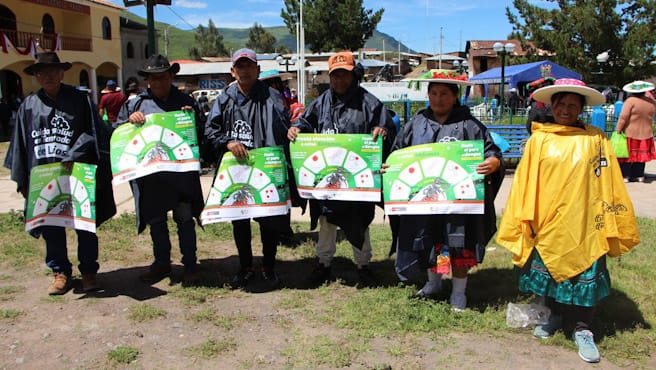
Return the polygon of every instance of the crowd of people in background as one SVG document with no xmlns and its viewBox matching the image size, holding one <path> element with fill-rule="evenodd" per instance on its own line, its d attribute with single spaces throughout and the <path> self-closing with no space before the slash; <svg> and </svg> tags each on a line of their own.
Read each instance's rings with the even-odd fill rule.
<svg viewBox="0 0 656 370">
<path fill-rule="evenodd" d="M 428 78 L 428 105 L 404 124 L 382 102 L 360 85 L 364 72 L 349 50 L 333 54 L 328 61 L 330 86 L 306 108 L 278 71 L 261 71 L 255 51 L 241 48 L 231 56 L 231 73 L 234 80 L 212 103 L 204 93 L 196 99 L 172 84 L 181 67 L 161 55 L 152 55 L 139 72 L 147 87 L 141 90 L 139 81 L 128 81 L 121 91 L 114 80 L 108 80 L 97 107 L 87 93 L 61 82 L 71 63 L 61 62 L 55 52 L 42 52 L 24 72 L 35 77 L 41 87 L 14 110 L 10 101 L 0 101 L 1 134 L 10 135 L 7 115 L 17 120 L 5 163 L 18 190 L 26 199 L 32 166 L 57 162 L 67 169 L 74 162 L 97 164 L 97 226 L 115 214 L 108 155 L 111 131 L 122 125 L 144 125 L 148 114 L 184 110 L 193 113 L 198 143 L 208 162 L 217 168 L 226 152 L 241 160 L 254 149 L 281 145 L 289 158 L 289 145 L 302 133 L 333 134 L 370 134 L 373 140 L 382 138 L 383 162 L 392 151 L 422 144 L 472 140 L 483 141 L 484 159 L 474 170 L 484 176 L 485 207 L 481 215 L 450 214 L 391 217 L 395 271 L 401 281 L 421 285 L 415 296 L 420 299 L 436 299 L 441 291 L 443 275 L 451 275 L 450 305 L 455 312 L 467 309 L 466 289 L 469 269 L 483 262 L 486 246 L 497 230 L 494 201 L 505 174 L 503 155 L 487 128 L 458 99 L 468 82 L 459 78 Z M 656 100 L 648 94 L 655 86 L 638 80 L 623 87 L 631 95 L 625 102 L 615 130 L 627 134 L 630 157 L 617 161 L 604 132 L 579 120 L 584 107 L 605 103 L 605 96 L 576 79 L 544 79 L 529 86 L 531 112 L 526 128 L 532 133 L 514 177 L 512 190 L 495 240 L 510 251 L 519 276 L 519 290 L 542 297 L 552 312 L 548 323 L 535 327 L 534 336 L 546 339 L 562 328 L 570 331 L 583 361 L 598 362 L 600 357 L 592 335 L 592 318 L 596 304 L 610 293 L 610 281 L 605 257 L 617 257 L 640 242 L 633 209 L 623 181 L 645 181 L 644 162 L 656 159 L 652 129 Z M 183 270 L 181 281 L 192 285 L 200 279 L 196 232 L 204 202 L 199 172 L 158 172 L 129 182 L 134 196 L 138 233 L 150 229 L 153 261 L 138 278 L 151 285 L 173 274 L 168 223 L 169 211 L 176 225 Z M 330 265 L 336 253 L 337 228 L 342 230 L 352 249 L 360 286 L 376 287 L 378 279 L 371 268 L 372 244 L 369 229 L 377 205 L 373 202 L 322 200 L 309 200 L 311 230 L 319 226 L 315 267 L 306 279 L 309 285 L 318 286 L 336 278 Z M 254 219 L 260 226 L 263 261 L 257 267 L 252 248 L 251 218 L 231 222 L 240 266 L 228 284 L 235 289 L 246 289 L 259 278 L 274 290 L 284 285 L 275 270 L 278 244 L 293 235 L 289 214 Z M 46 246 L 46 264 L 54 273 L 47 294 L 64 295 L 71 287 L 73 269 L 68 257 L 64 227 L 39 227 L 34 236 L 43 236 Z M 77 230 L 78 258 L 84 292 L 103 289 L 97 278 L 99 241 L 95 233 Z M 66 150 L 37 156 L 39 142 L 54 142 L 63 130 L 43 130 L 62 123 L 51 118 L 54 110 L 66 124 Z M 291 164 L 286 158 L 293 206 L 307 206 L 296 191 Z M 513 114 L 524 104 L 513 88 L 506 103 Z M 447 256 L 448 267 L 438 266 L 436 255 Z M 618 205 L 611 211 L 600 203 Z M 500 104 L 498 94 L 491 104 Z"/>
</svg>

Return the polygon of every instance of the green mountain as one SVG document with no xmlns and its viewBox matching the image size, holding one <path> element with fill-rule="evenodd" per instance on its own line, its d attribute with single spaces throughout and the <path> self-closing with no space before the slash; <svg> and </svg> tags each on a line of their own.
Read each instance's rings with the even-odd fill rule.
<svg viewBox="0 0 656 370">
<path fill-rule="evenodd" d="M 189 59 L 188 50 L 196 44 L 193 30 L 182 30 L 170 25 L 166 23 L 156 21 L 155 26 L 157 33 L 157 39 L 160 52 L 164 54 L 168 51 L 169 59 Z M 248 39 L 248 35 L 249 29 L 222 28 L 218 28 L 219 32 L 224 36 L 224 44 L 228 50 L 236 50 L 245 46 Z M 381 32 L 375 31 L 371 38 L 366 42 L 365 47 L 383 51 L 383 43 L 385 46 L 385 51 L 392 52 L 398 50 L 399 45 L 399 41 L 393 37 Z M 296 37 L 284 26 L 264 27 L 264 29 L 271 33 L 277 40 L 276 45 L 283 45 L 289 50 L 294 52 L 296 49 Z M 129 19 L 143 24 L 147 23 L 145 19 L 129 12 L 124 12 L 122 16 Z M 414 53 L 415 51 L 410 49 L 401 42 L 401 51 Z M 168 45 L 166 45 L 165 38 L 166 34 L 168 37 Z"/>
</svg>

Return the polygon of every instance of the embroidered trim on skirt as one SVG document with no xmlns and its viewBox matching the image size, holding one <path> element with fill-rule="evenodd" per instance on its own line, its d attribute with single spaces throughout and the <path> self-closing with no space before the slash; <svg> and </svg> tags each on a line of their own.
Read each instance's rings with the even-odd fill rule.
<svg viewBox="0 0 656 370">
<path fill-rule="evenodd" d="M 558 303 L 588 307 L 592 307 L 602 299 L 609 295 L 611 283 L 609 273 L 606 266 L 606 255 L 602 256 L 596 261 L 586 270 L 577 276 L 568 280 L 558 283 L 552 278 L 538 252 L 534 249 L 531 256 L 523 268 L 518 268 L 519 272 L 519 290 L 523 292 L 530 292 L 540 296 L 546 296 L 554 298 Z"/>
<path fill-rule="evenodd" d="M 653 138 L 643 139 L 634 139 L 627 137 L 627 144 L 629 156 L 628 158 L 618 158 L 618 162 L 641 162 L 645 163 L 652 160 L 656 160 L 656 150 Z"/>
</svg>

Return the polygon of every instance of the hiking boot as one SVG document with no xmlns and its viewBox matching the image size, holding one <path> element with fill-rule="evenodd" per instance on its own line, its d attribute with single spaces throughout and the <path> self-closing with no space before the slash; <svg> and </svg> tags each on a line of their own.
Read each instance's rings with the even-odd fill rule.
<svg viewBox="0 0 656 370">
<path fill-rule="evenodd" d="M 47 291 L 49 295 L 63 295 L 69 290 L 70 286 L 70 282 L 71 278 L 65 274 L 61 273 L 54 273 L 54 279 L 50 284 Z"/>
<path fill-rule="evenodd" d="M 542 339 L 546 339 L 554 335 L 556 331 L 562 328 L 562 317 L 558 315 L 551 314 L 549 317 L 548 322 L 545 324 L 536 325 L 533 332 L 534 336 Z"/>
<path fill-rule="evenodd" d="M 452 293 L 450 297 L 450 304 L 452 308 L 453 311 L 457 312 L 461 312 L 465 310 L 466 309 L 467 299 L 465 294 L 463 293 L 458 293 L 456 294 Z"/>
<path fill-rule="evenodd" d="M 589 363 L 595 363 L 600 361 L 600 354 L 594 342 L 593 333 L 589 330 L 579 330 L 574 332 L 573 339 L 578 347 L 578 353 L 581 359 Z"/>
<path fill-rule="evenodd" d="M 263 267 L 261 273 L 262 277 L 266 284 L 272 288 L 272 289 L 276 289 L 280 287 L 281 283 L 280 279 L 279 278 L 273 269 L 269 268 Z"/>
<path fill-rule="evenodd" d="M 319 286 L 330 280 L 331 276 L 331 267 L 323 265 L 324 264 L 319 263 L 310 274 L 307 278 L 307 281 L 314 286 Z"/>
<path fill-rule="evenodd" d="M 358 285 L 365 287 L 372 287 L 377 285 L 377 280 L 376 280 L 374 275 L 368 265 L 363 265 L 357 270 L 359 282 Z"/>
<path fill-rule="evenodd" d="M 90 292 L 97 291 L 101 289 L 101 286 L 97 279 L 97 275 L 94 273 L 90 273 L 92 274 L 82 274 L 82 291 L 85 292 Z"/>
<path fill-rule="evenodd" d="M 152 264 L 149 268 L 147 272 L 139 276 L 140 280 L 146 283 L 154 283 L 158 282 L 171 274 L 171 264 L 165 265 L 158 265 Z"/>
<path fill-rule="evenodd" d="M 250 281 L 255 277 L 255 273 L 252 267 L 246 268 L 241 268 L 239 272 L 234 276 L 230 282 L 231 289 L 236 289 L 245 288 Z"/>
</svg>

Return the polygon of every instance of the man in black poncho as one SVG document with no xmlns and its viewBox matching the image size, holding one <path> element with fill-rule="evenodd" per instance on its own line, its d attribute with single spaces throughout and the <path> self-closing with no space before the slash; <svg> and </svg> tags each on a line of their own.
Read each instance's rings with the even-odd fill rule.
<svg viewBox="0 0 656 370">
<path fill-rule="evenodd" d="M 288 140 L 295 141 L 298 132 L 336 134 L 372 134 L 375 141 L 379 135 L 384 139 L 384 155 L 388 153 L 396 132 L 391 116 L 383 104 L 374 96 L 358 85 L 362 75 L 362 67 L 356 64 L 351 52 L 343 51 L 334 54 L 329 60 L 330 88 L 316 99 L 288 131 Z M 371 247 L 368 228 L 373 219 L 375 204 L 370 202 L 342 201 L 318 201 L 312 200 L 310 205 L 312 228 L 316 227 L 317 221 L 320 225 L 319 238 L 316 246 L 319 263 L 308 279 L 311 284 L 319 285 L 331 278 L 331 262 L 336 250 L 336 233 L 337 225 L 341 228 L 352 245 L 361 285 L 374 285 L 375 281 L 369 266 L 371 255 Z"/>
<path fill-rule="evenodd" d="M 138 232 L 142 232 L 148 224 L 153 245 L 154 261 L 146 272 L 139 276 L 144 283 L 153 283 L 161 280 L 171 274 L 171 244 L 167 222 L 167 212 L 172 210 L 172 215 L 177 227 L 180 250 L 184 267 L 182 282 L 188 284 L 194 283 L 199 277 L 196 252 L 197 243 L 194 219 L 198 220 L 204 204 L 202 190 L 198 170 L 187 172 L 157 172 L 130 182 L 134 197 Z M 204 118 L 201 114 L 198 104 L 193 98 L 177 89 L 172 83 L 180 67 L 178 63 L 171 64 L 163 55 L 153 55 L 148 59 L 143 67 L 138 73 L 146 79 L 148 89 L 124 104 L 118 116 L 117 122 L 121 124 L 128 123 L 138 125 L 144 125 L 147 114 L 184 110 L 192 111 L 194 115 L 198 142 L 201 142 Z"/>
<path fill-rule="evenodd" d="M 11 179 L 17 183 L 17 190 L 27 199 L 31 170 L 34 166 L 60 162 L 64 166 L 70 166 L 74 162 L 88 163 L 97 165 L 96 180 L 96 226 L 113 216 L 116 212 L 111 182 L 111 171 L 109 159 L 109 134 L 99 115 L 97 109 L 86 93 L 78 90 L 72 86 L 62 83 L 65 71 L 71 68 L 71 63 L 66 62 L 62 63 L 55 52 L 45 52 L 37 55 L 37 61 L 23 70 L 25 73 L 35 77 L 41 88 L 26 98 L 18 109 L 14 133 L 4 165 L 11 170 Z M 48 289 L 48 294 L 53 295 L 65 294 L 71 286 L 72 266 L 67 254 L 66 232 L 64 227 L 52 226 L 40 226 L 33 235 L 42 235 L 46 243 L 46 264 L 54 272 L 54 279 Z M 98 239 L 95 233 L 76 229 L 78 240 L 78 251 L 79 269 L 82 275 L 82 288 L 85 292 L 101 289 L 96 277 L 99 266 L 98 261 Z"/>
<path fill-rule="evenodd" d="M 258 79 L 260 71 L 255 52 L 249 49 L 240 49 L 233 54 L 231 72 L 236 82 L 227 87 L 224 93 L 216 99 L 208 117 L 208 124 L 205 131 L 205 137 L 209 146 L 220 153 L 216 168 L 217 172 L 223 153 L 230 151 L 238 159 L 248 158 L 248 150 L 286 144 L 285 134 L 290 125 L 287 112 L 280 93 Z M 276 289 L 280 284 L 280 280 L 274 270 L 277 248 L 282 230 L 289 229 L 289 215 L 284 215 L 255 218 L 260 226 L 263 256 L 261 276 L 270 289 Z M 246 288 L 255 276 L 251 240 L 251 219 L 232 220 L 234 240 L 239 254 L 240 269 L 230 282 L 233 289 Z"/>
</svg>

